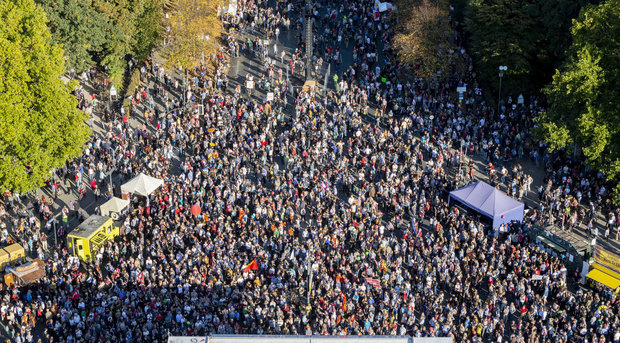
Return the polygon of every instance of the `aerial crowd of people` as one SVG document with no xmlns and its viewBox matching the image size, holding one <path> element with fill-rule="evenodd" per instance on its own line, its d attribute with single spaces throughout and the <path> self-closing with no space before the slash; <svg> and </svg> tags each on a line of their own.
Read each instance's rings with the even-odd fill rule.
<svg viewBox="0 0 620 343">
<path fill-rule="evenodd" d="M 79 260 L 64 245 L 68 219 L 79 215 L 79 201 L 71 202 L 58 218 L 59 238 L 48 246 L 48 238 L 54 235 L 48 198 L 38 197 L 8 224 L 2 222 L 2 243 L 8 242 L 10 230 L 30 254 L 48 262 L 44 280 L 22 288 L 4 287 L 0 294 L 0 320 L 11 342 L 164 342 L 169 335 L 205 336 L 210 334 L 371 335 L 448 336 L 459 342 L 620 342 L 620 307 L 616 293 L 600 286 L 576 287 L 578 276 L 568 270 L 565 261 L 531 241 L 526 233 L 534 225 L 561 225 L 565 231 L 582 224 L 601 239 L 618 239 L 620 212 L 610 203 L 604 177 L 562 153 L 550 154 L 529 135 L 535 113 L 542 110 L 536 97 L 523 104 L 508 100 L 499 113 L 486 105 L 470 67 L 440 82 L 413 77 L 416 68 L 399 64 L 389 42 L 394 30 L 390 18 L 375 19 L 374 0 L 353 0 L 345 2 L 315 1 L 309 9 L 315 17 L 314 71 L 320 76 L 331 62 L 330 90 L 295 87 L 293 77 L 303 72 L 303 44 L 288 51 L 283 41 L 301 32 L 305 2 L 238 0 L 236 13 L 221 14 L 228 32 L 214 71 L 204 64 L 192 70 L 186 85 L 154 60 L 142 69 L 143 84 L 132 91 L 132 110 L 115 115 L 89 143 L 82 157 L 68 164 L 50 185 L 109 197 L 109 175 L 114 169 L 122 182 L 142 172 L 165 180 L 161 189 L 148 197 L 133 197 L 129 214 L 122 220 L 120 236 L 102 246 L 91 260 Z M 449 191 L 480 178 L 476 168 L 486 173 L 485 180 L 518 199 L 530 197 L 539 205 L 528 212 L 523 222 L 492 228 L 484 218 L 447 204 Z M 244 55 L 259 65 L 251 74 L 231 77 L 231 57 Z M 538 189 L 520 162 L 529 159 L 545 168 L 545 181 Z M 462 102 L 454 92 L 459 83 L 468 85 Z M 92 99 L 78 91 L 83 109 L 92 107 Z M 472 62 L 464 49 L 456 52 L 468 67 Z M 597 211 L 606 217 L 606 226 L 595 225 Z M 20 199 L 12 194 L 8 206 L 17 207 Z M 94 84 L 97 71 L 83 73 Z M 477 168 L 474 156 L 481 157 L 485 165 Z M 140 125 L 131 125 L 130 116 L 138 117 Z M 189 210 L 194 204 L 200 206 L 200 214 Z"/>
</svg>

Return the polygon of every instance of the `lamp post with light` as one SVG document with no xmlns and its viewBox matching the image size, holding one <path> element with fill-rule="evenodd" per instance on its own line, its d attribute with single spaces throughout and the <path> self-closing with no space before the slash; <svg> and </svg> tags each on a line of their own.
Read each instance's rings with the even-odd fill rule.
<svg viewBox="0 0 620 343">
<path fill-rule="evenodd" d="M 507 71 L 507 66 L 499 66 L 499 86 L 498 105 L 498 115 L 500 111 L 501 97 L 501 90 L 502 80 L 504 73 L 504 71 Z"/>
</svg>

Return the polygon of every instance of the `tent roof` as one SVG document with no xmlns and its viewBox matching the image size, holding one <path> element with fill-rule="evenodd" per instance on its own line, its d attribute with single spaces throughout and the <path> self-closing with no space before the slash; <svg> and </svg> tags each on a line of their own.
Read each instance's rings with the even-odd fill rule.
<svg viewBox="0 0 620 343">
<path fill-rule="evenodd" d="M 524 204 L 514 199 L 484 182 L 480 181 L 475 183 L 451 192 L 450 195 L 452 198 L 456 199 L 470 207 L 488 216 L 493 217 L 510 211 L 519 207 L 523 207 Z"/>
<path fill-rule="evenodd" d="M 122 199 L 115 197 L 113 197 L 105 203 L 100 206 L 101 213 L 118 212 L 120 212 L 126 208 L 130 203 L 130 202 L 131 201 Z"/>
<path fill-rule="evenodd" d="M 163 180 L 159 179 L 141 173 L 129 181 L 121 186 L 121 192 L 126 193 L 131 193 L 136 194 L 141 196 L 145 196 L 149 195 L 163 184 Z"/>
</svg>

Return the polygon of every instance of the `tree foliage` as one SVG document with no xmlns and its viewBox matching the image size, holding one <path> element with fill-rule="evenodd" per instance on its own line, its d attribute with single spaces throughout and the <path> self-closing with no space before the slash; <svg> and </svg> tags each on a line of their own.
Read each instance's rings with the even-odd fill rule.
<svg viewBox="0 0 620 343">
<path fill-rule="evenodd" d="M 137 59 L 141 61 L 145 60 L 149 55 L 153 49 L 155 49 L 162 39 L 164 21 L 163 23 L 164 16 L 163 12 L 164 0 L 141 0 L 141 11 L 136 16 L 136 20 L 135 43 L 132 50 Z"/>
<path fill-rule="evenodd" d="M 452 30 L 450 26 L 449 9 L 449 3 L 445 0 L 433 1 L 423 0 L 411 7 L 411 1 L 402 1 L 398 4 L 402 15 L 401 32 L 395 35 L 394 42 L 401 61 L 418 66 L 418 75 L 429 78 L 436 76 L 438 71 L 443 71 L 445 76 L 454 56 L 451 52 L 455 49 L 451 37 Z"/>
<path fill-rule="evenodd" d="M 106 16 L 93 7 L 93 2 L 89 0 L 38 0 L 42 7 L 46 12 L 49 22 L 49 26 L 55 43 L 62 45 L 67 61 L 67 67 L 80 72 L 94 65 L 92 53 L 94 52 L 101 51 L 106 39 L 106 31 L 108 24 Z"/>
<path fill-rule="evenodd" d="M 111 75 L 112 82 L 119 86 L 123 76 L 128 57 L 134 57 L 139 61 L 145 60 L 160 41 L 162 36 L 163 26 L 163 0 L 36 0 L 44 7 L 49 18 L 53 37 L 56 42 L 62 44 L 65 50 L 68 66 L 80 72 L 97 64 L 106 67 Z"/>
<path fill-rule="evenodd" d="M 180 67 L 187 69 L 199 65 L 204 56 L 205 63 L 210 61 L 217 52 L 222 31 L 222 24 L 217 15 L 218 7 L 224 3 L 220 0 L 176 0 L 174 3 L 175 8 L 169 16 L 168 27 L 166 35 L 167 44 L 163 51 L 163 54 L 167 61 L 168 67 Z"/>
<path fill-rule="evenodd" d="M 42 185 L 45 180 L 49 178 L 52 168 L 64 165 L 65 161 L 81 154 L 85 143 L 91 131 L 85 124 L 85 116 L 76 107 L 77 101 L 59 77 L 65 72 L 63 51 L 57 44 L 53 44 L 44 11 L 31 0 L 0 0 L 0 19 L 3 25 L 0 31 L 0 185 L 2 189 L 22 192 L 31 190 Z"/>
<path fill-rule="evenodd" d="M 541 115 L 538 119 L 542 136 L 549 144 L 552 150 L 568 146 L 574 143 L 581 147 L 583 154 L 591 165 L 605 172 L 610 179 L 620 180 L 620 114 L 620 40 L 620 0 L 609 0 L 599 5 L 592 5 L 586 8 L 573 23 L 571 31 L 573 43 L 569 50 L 568 58 L 560 70 L 556 71 L 552 82 L 545 90 L 551 105 L 549 111 Z"/>
<path fill-rule="evenodd" d="M 140 61 L 144 61 L 148 56 L 153 48 L 159 43 L 163 27 L 163 0 L 116 0 L 112 1 L 102 0 L 97 0 L 97 7 L 107 16 L 109 24 L 108 34 L 101 64 L 107 67 L 113 82 L 118 85 L 123 75 L 128 57 L 135 57 Z"/>
<path fill-rule="evenodd" d="M 504 73 L 506 81 L 505 86 L 519 82 L 521 86 L 525 84 L 523 76 L 527 76 L 531 70 L 530 61 L 534 52 L 530 42 L 541 40 L 539 30 L 527 30 L 536 26 L 536 21 L 529 15 L 534 7 L 533 0 L 472 0 L 469 5 L 469 12 L 465 22 L 466 28 L 470 34 L 472 51 L 476 57 L 478 69 L 484 79 L 497 81 L 498 66 L 503 65 L 508 66 L 508 71 Z"/>
<path fill-rule="evenodd" d="M 498 88 L 498 66 L 503 65 L 509 66 L 504 75 L 502 88 L 506 90 L 505 94 L 517 94 L 523 92 L 536 92 L 551 80 L 552 75 L 551 71 L 559 65 L 564 57 L 564 52 L 570 44 L 570 35 L 569 30 L 571 19 L 577 15 L 582 6 L 594 0 L 469 0 L 465 10 L 465 27 L 470 39 L 470 46 L 483 81 Z"/>
<path fill-rule="evenodd" d="M 132 54 L 135 41 L 134 33 L 136 28 L 136 12 L 139 10 L 132 0 L 117 0 L 111 1 L 101 0 L 97 0 L 96 3 L 98 10 L 104 13 L 108 19 L 109 24 L 106 33 L 106 41 L 102 55 L 101 64 L 107 68 L 113 83 L 118 85 L 122 78 L 124 73 L 128 55 Z"/>
</svg>

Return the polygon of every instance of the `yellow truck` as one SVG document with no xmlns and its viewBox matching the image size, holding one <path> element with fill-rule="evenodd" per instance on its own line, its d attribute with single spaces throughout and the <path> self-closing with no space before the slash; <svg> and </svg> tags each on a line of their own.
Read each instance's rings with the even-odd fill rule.
<svg viewBox="0 0 620 343">
<path fill-rule="evenodd" d="M 33 260 L 26 256 L 25 250 L 23 246 L 19 244 L 12 244 L 8 246 L 0 249 L 0 267 L 4 274 L 3 278 L 5 283 L 9 287 L 13 285 L 20 286 L 26 285 L 37 281 L 45 276 L 45 263 L 38 258 Z"/>
<path fill-rule="evenodd" d="M 86 260 L 92 258 L 97 252 L 101 245 L 119 235 L 119 228 L 115 227 L 113 219 L 109 217 L 97 215 L 93 215 L 88 218 L 76 228 L 71 231 L 67 236 L 67 246 L 69 251 L 82 260 Z"/>
<path fill-rule="evenodd" d="M 8 272 L 4 275 L 4 279 L 5 283 L 8 287 L 15 285 L 19 287 L 27 285 L 38 281 L 46 276 L 45 263 L 36 257 L 34 260 L 25 263 L 21 265 L 14 268 L 12 267 L 8 268 Z"/>
<path fill-rule="evenodd" d="M 4 271 L 5 267 L 9 264 L 13 264 L 16 262 L 21 262 L 26 257 L 25 250 L 20 244 L 12 244 L 4 248 L 0 249 L 0 270 Z"/>
</svg>

